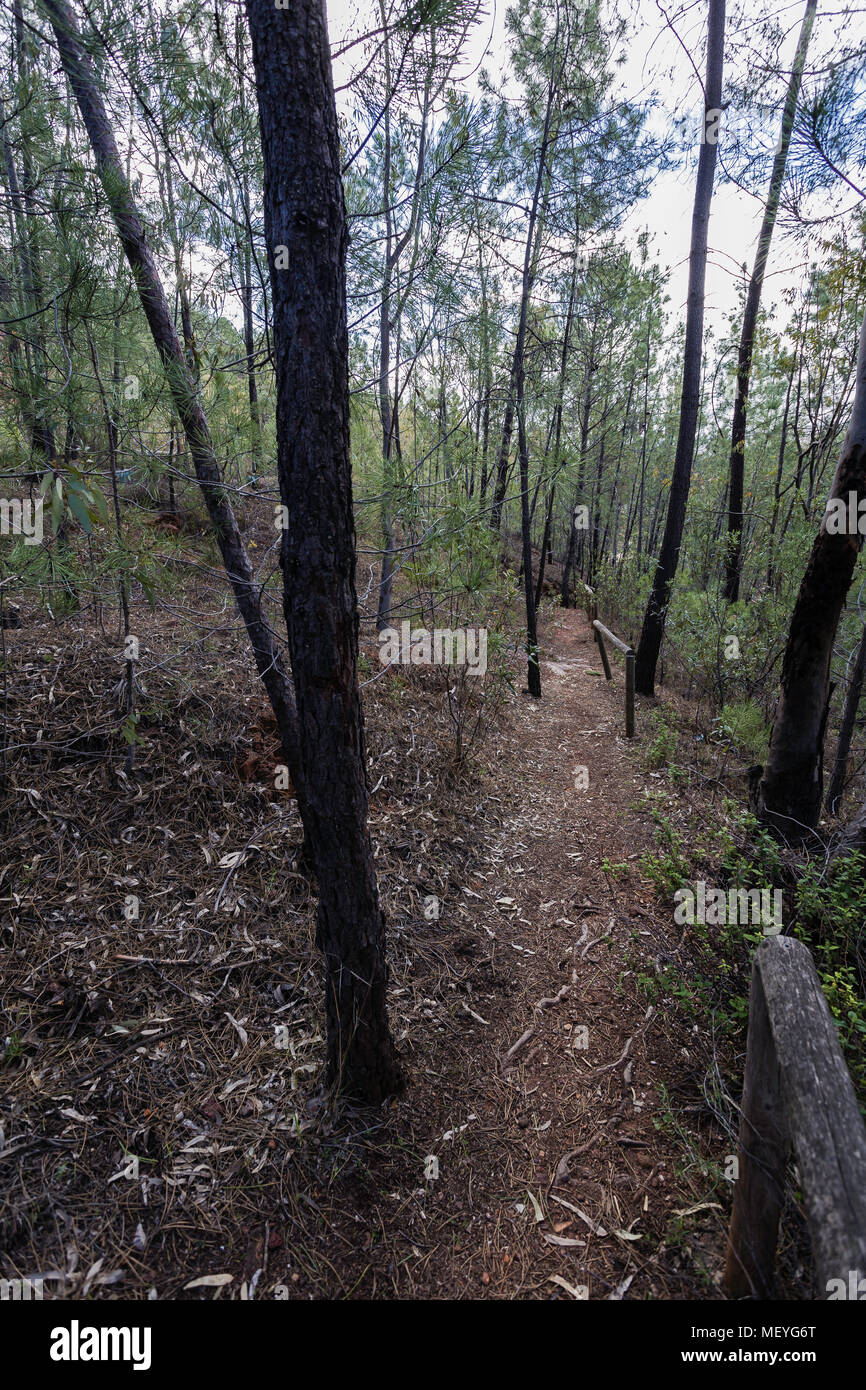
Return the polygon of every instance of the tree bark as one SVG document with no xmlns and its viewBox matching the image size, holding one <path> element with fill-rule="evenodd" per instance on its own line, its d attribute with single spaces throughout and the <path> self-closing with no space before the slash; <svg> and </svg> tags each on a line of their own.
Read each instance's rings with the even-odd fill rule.
<svg viewBox="0 0 866 1390">
<path fill-rule="evenodd" d="M 755 808 L 763 819 L 795 841 L 803 839 L 817 825 L 822 801 L 824 737 L 830 689 L 830 665 L 838 624 L 863 540 L 861 533 L 829 533 L 825 514 L 813 546 L 794 609 L 782 667 L 781 690 L 766 767 L 754 798 Z M 866 501 L 866 317 L 861 328 L 852 416 L 829 496 L 848 503 L 850 494 Z"/>
<path fill-rule="evenodd" d="M 317 941 L 325 957 L 328 1080 L 359 1100 L 375 1103 L 399 1089 L 401 1079 L 388 1025 L 386 1006 L 385 920 L 379 901 L 367 822 L 368 796 L 364 731 L 357 674 L 358 618 L 355 579 L 355 542 L 349 433 L 348 340 L 345 267 L 347 237 L 338 131 L 327 28 L 322 0 L 293 0 L 292 8 L 276 10 L 270 0 L 245 0 L 252 41 L 264 162 L 264 216 L 271 272 L 277 399 L 278 472 L 282 499 L 290 514 L 283 540 L 284 602 L 298 709 L 304 779 L 301 809 L 319 884 Z M 284 249 L 288 269 L 277 268 L 276 247 Z"/>
<path fill-rule="evenodd" d="M 839 732 L 836 756 L 826 798 L 826 810 L 833 815 L 837 814 L 843 793 L 849 754 L 866 667 L 866 625 L 864 625 L 858 645 L 853 669 L 847 689 Z"/>
<path fill-rule="evenodd" d="M 708 113 L 720 111 L 721 101 L 725 21 L 725 0 L 710 0 L 709 9 L 704 122 L 698 167 L 692 224 L 682 387 L 678 436 L 665 530 L 636 656 L 635 689 L 646 697 L 654 694 L 655 676 L 672 584 L 678 565 L 688 497 L 699 409 L 708 228 L 718 144 L 708 138 Z"/>
<path fill-rule="evenodd" d="M 536 263 L 535 250 L 536 230 L 540 220 L 539 214 L 549 151 L 556 142 L 557 133 L 551 130 L 555 100 L 562 69 L 556 70 L 557 50 L 555 46 L 552 61 L 538 163 L 530 210 L 525 247 L 517 332 L 512 359 L 490 520 L 491 529 L 499 532 L 510 464 L 510 449 L 515 413 L 518 418 L 518 435 L 523 428 L 524 358 L 528 313 L 534 284 Z M 531 602 L 531 581 L 527 588 L 527 619 Z M 520 442 L 518 442 L 521 472 L 522 494 L 524 490 L 522 474 L 523 464 Z M 522 530 L 526 527 L 521 506 Z"/>
<path fill-rule="evenodd" d="M 552 522 L 552 516 L 556 491 L 556 482 L 552 481 L 550 488 L 540 555 L 539 568 L 536 585 L 535 596 L 535 607 L 538 608 L 542 598 L 546 564 L 550 545 L 550 538 Z"/>
</svg>

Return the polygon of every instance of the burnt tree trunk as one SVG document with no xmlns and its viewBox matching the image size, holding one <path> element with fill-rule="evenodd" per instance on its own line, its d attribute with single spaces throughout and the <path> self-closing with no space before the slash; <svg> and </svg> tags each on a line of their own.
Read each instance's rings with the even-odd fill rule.
<svg viewBox="0 0 866 1390">
<path fill-rule="evenodd" d="M 322 0 L 295 0 L 290 10 L 276 10 L 269 0 L 245 0 L 252 41 L 264 162 L 264 217 L 271 275 L 277 398 L 278 467 L 281 496 L 290 513 L 282 551 L 285 611 L 297 701 L 304 782 L 301 810 L 319 885 L 317 940 L 325 959 L 328 1073 L 330 1081 L 360 1100 L 376 1103 L 400 1088 L 400 1074 L 388 1025 L 386 1006 L 385 922 L 379 899 L 367 824 L 368 798 L 364 731 L 357 674 L 358 618 L 355 582 L 355 542 L 349 433 L 348 340 L 345 271 L 347 236 L 338 131 L 327 28 Z"/>
<path fill-rule="evenodd" d="M 838 625 L 863 539 L 856 529 L 853 534 L 830 532 L 826 514 L 813 545 L 794 609 L 782 667 L 780 699 L 773 728 L 767 764 L 754 799 L 760 816 L 794 840 L 802 840 L 818 823 L 822 799 L 824 738 L 830 689 L 830 665 Z M 866 317 L 861 328 L 852 416 L 829 496 L 847 502 L 852 491 L 858 502 L 866 497 Z"/>
<path fill-rule="evenodd" d="M 826 809 L 830 814 L 837 815 L 843 792 L 851 744 L 866 668 L 866 626 L 864 626 L 859 640 L 853 668 L 845 697 L 835 760 L 826 797 Z"/>
<path fill-rule="evenodd" d="M 699 409 L 708 229 L 718 145 L 707 127 L 721 106 L 725 18 L 725 0 L 710 0 L 709 13 L 704 117 L 692 223 L 680 419 L 665 530 L 636 655 L 635 689 L 647 697 L 654 694 L 655 673 L 662 641 L 671 587 L 677 571 L 685 519 Z"/>
<path fill-rule="evenodd" d="M 535 604 L 536 610 L 540 604 L 543 593 L 543 587 L 545 575 L 545 569 L 549 554 L 552 519 L 556 490 L 556 481 L 551 483 L 546 514 L 535 594 Z"/>
</svg>

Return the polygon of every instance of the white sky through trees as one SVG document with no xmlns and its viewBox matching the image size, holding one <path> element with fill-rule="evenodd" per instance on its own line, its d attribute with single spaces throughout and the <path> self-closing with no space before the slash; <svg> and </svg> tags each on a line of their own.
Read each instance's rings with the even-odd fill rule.
<svg viewBox="0 0 866 1390">
<path fill-rule="evenodd" d="M 740 173 L 744 158 L 772 150 L 781 124 L 781 108 L 805 7 L 804 0 L 782 3 L 728 4 L 723 92 L 731 104 L 725 113 L 711 217 L 706 309 L 706 330 L 722 338 L 752 266 L 771 163 L 766 158 L 749 192 L 725 175 Z M 653 102 L 649 126 L 657 134 L 677 136 L 676 166 L 654 177 L 649 194 L 627 214 L 620 237 L 634 249 L 644 228 L 650 233 L 650 258 L 669 270 L 670 315 L 679 320 L 684 310 L 702 92 L 696 72 L 703 72 L 708 8 L 702 0 L 683 4 L 673 0 L 627 0 L 618 9 L 629 25 L 625 41 L 612 51 L 616 94 L 635 103 Z M 764 287 L 763 309 L 776 312 L 776 327 L 783 328 L 787 318 L 782 291 L 804 282 L 807 263 L 821 258 L 820 239 L 839 223 L 818 223 L 811 232 L 791 233 L 783 202 Z M 371 45 L 358 44 L 340 56 L 344 44 L 378 27 L 378 5 L 371 0 L 326 0 L 340 104 L 351 106 L 351 95 L 344 86 L 369 56 Z M 843 49 L 866 44 L 866 8 L 819 6 L 803 84 L 806 97 Z M 479 72 L 483 67 L 507 91 L 506 3 L 488 0 L 485 14 L 469 38 L 457 83 L 467 91 L 477 93 Z M 855 208 L 861 200 L 838 179 L 832 189 L 808 199 L 804 210 L 815 219 Z M 737 89 L 762 69 L 765 85 L 760 97 L 763 113 L 739 97 Z M 866 150 L 860 150 L 859 167 L 843 170 L 862 188 Z M 796 136 L 788 166 L 796 168 Z M 392 16 L 406 7 L 392 6 Z M 613 32 L 614 5 L 609 7 Z"/>
</svg>

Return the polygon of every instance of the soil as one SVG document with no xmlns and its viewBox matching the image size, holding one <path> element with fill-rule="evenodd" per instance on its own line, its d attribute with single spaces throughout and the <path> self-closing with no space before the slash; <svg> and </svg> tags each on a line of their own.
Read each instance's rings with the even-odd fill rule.
<svg viewBox="0 0 866 1390">
<path fill-rule="evenodd" d="M 706 1057 L 693 1046 L 688 1020 L 662 998 L 651 1006 L 645 985 L 680 950 L 679 930 L 640 872 L 640 855 L 654 846 L 645 806 L 641 740 L 624 739 L 622 666 L 608 685 L 584 613 L 544 605 L 541 701 L 514 690 L 465 775 L 446 778 L 432 691 L 416 671 L 399 687 L 372 680 L 365 691 L 372 797 L 370 823 L 389 926 L 392 1022 L 408 1083 L 405 1094 L 377 1113 L 354 1110 L 319 1092 L 321 988 L 314 938 L 314 891 L 299 861 L 300 827 L 291 789 L 276 793 L 269 778 L 273 732 L 234 632 L 197 658 L 195 692 L 161 657 L 178 646 L 178 634 L 136 618 L 147 660 L 144 743 L 128 776 L 106 701 L 105 654 L 85 621 L 71 657 L 32 627 L 5 634 L 14 674 L 6 705 L 22 731 L 20 750 L 7 751 L 6 791 L 15 801 L 3 868 L 3 1099 L 0 1105 L 0 1274 L 46 1276 L 46 1296 L 122 1298 L 718 1298 L 727 1204 L 706 1177 L 705 1159 L 719 1163 L 732 1146 L 705 1096 Z"/>
</svg>

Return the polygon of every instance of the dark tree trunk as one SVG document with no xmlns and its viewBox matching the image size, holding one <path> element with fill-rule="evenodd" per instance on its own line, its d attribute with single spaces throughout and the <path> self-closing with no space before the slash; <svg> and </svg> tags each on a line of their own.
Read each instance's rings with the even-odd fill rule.
<svg viewBox="0 0 866 1390">
<path fill-rule="evenodd" d="M 495 478 L 489 522 L 491 529 L 498 534 L 501 526 L 501 519 L 510 468 L 510 456 L 514 417 L 514 386 L 516 371 L 516 348 L 510 371 L 502 432 L 496 466 Z"/>
<path fill-rule="evenodd" d="M 828 531 L 826 514 L 813 545 L 793 613 L 782 667 L 781 690 L 766 767 L 757 790 L 756 808 L 764 819 L 794 840 L 801 840 L 817 825 L 822 802 L 823 748 L 830 689 L 830 665 L 838 624 L 863 539 L 860 534 L 834 534 Z M 829 497 L 842 498 L 847 506 L 852 491 L 858 500 L 866 498 L 866 317 L 860 335 L 856 387 L 852 416 Z"/>
<path fill-rule="evenodd" d="M 541 696 L 540 666 L 538 653 L 536 605 L 533 584 L 528 470 L 529 466 L 528 447 L 524 415 L 523 388 L 523 374 L 521 369 L 518 391 L 518 425 L 521 492 L 521 521 L 524 587 L 527 630 L 526 646 L 527 658 L 527 677 L 529 694 L 537 699 Z"/>
<path fill-rule="evenodd" d="M 394 536 L 391 510 L 393 425 L 390 395 L 391 317 L 393 310 L 391 302 L 391 287 L 394 268 L 392 242 L 390 104 L 391 90 L 388 38 L 386 30 L 384 46 L 386 81 L 386 102 L 383 120 L 384 144 L 383 167 L 383 210 L 386 228 L 379 332 L 380 344 L 378 391 L 382 442 L 383 472 L 381 514 L 383 547 L 377 610 L 377 630 L 381 632 L 390 625 L 394 566 Z"/>
<path fill-rule="evenodd" d="M 654 266 L 652 274 L 650 298 L 648 304 L 644 388 L 643 419 L 640 465 L 640 481 L 637 516 L 638 533 L 637 538 L 637 553 L 639 558 L 643 550 L 643 518 L 645 494 L 647 459 L 647 441 L 649 410 L 648 406 L 651 357 L 653 306 L 655 298 L 655 277 L 656 271 Z M 630 517 L 623 552 L 625 556 L 633 524 Z"/>
<path fill-rule="evenodd" d="M 539 569 L 535 594 L 535 604 L 536 610 L 541 602 L 546 565 L 548 557 L 552 519 L 556 490 L 556 482 L 551 484 L 546 514 L 539 565 Z"/>
<path fill-rule="evenodd" d="M 251 454 L 256 471 L 262 467 L 261 438 L 261 429 L 258 400 L 258 387 L 255 368 L 255 344 L 254 335 L 252 270 L 250 249 L 248 244 L 244 244 L 239 249 L 243 279 L 242 294 L 243 330 L 252 438 Z"/>
<path fill-rule="evenodd" d="M 304 778 L 302 814 L 319 884 L 318 943 L 325 957 L 328 1079 L 362 1101 L 378 1102 L 400 1087 L 400 1075 L 387 1021 L 384 915 L 380 906 L 367 823 L 368 801 L 364 731 L 357 674 L 358 626 L 349 426 L 348 340 L 345 275 L 347 237 L 338 131 L 325 12 L 321 0 L 294 0 L 290 10 L 276 10 L 270 0 L 245 0 L 253 47 L 264 162 L 264 214 L 271 273 L 277 397 L 278 468 L 282 501 L 290 509 L 283 547 L 285 610 L 297 700 Z M 286 247 L 289 269 L 276 268 L 275 247 Z"/>
<path fill-rule="evenodd" d="M 776 532 L 779 515 L 781 496 L 781 484 L 784 467 L 788 430 L 788 425 L 793 377 L 796 361 L 792 360 L 791 368 L 788 378 L 781 429 L 774 488 L 773 509 L 768 530 L 766 580 L 768 588 L 773 589 L 775 584 L 775 556 Z"/>
<path fill-rule="evenodd" d="M 754 265 L 747 292 L 738 353 L 737 382 L 732 421 L 730 453 L 728 532 L 725 596 L 729 601 L 738 601 L 740 588 L 742 552 L 744 464 L 747 406 L 755 334 L 764 278 L 777 214 L 806 57 L 818 0 L 808 0 L 784 104 L 781 130 L 771 175 L 768 197 L 759 235 Z"/>
<path fill-rule="evenodd" d="M 575 517 L 573 508 L 569 518 L 569 535 L 562 569 L 560 599 L 562 607 L 567 608 L 571 606 L 571 582 L 577 543 Z"/>
<path fill-rule="evenodd" d="M 235 21 L 235 56 L 240 106 L 243 170 L 241 180 L 241 203 L 247 230 L 246 236 L 238 240 L 239 267 L 242 278 L 241 292 L 244 342 L 252 440 L 251 445 L 251 457 L 256 474 L 262 469 L 262 424 L 259 406 L 258 385 L 255 366 L 255 329 L 253 307 L 251 220 L 245 121 L 246 105 L 245 62 L 243 18 L 239 13 Z"/>
<path fill-rule="evenodd" d="M 585 388 L 581 419 L 577 485 L 578 505 L 585 506 L 586 470 L 589 446 L 590 424 L 593 402 L 592 389 L 594 376 L 598 368 L 598 364 L 595 358 L 596 336 L 598 320 L 596 315 L 593 320 L 590 339 Z M 582 527 L 575 531 L 575 559 L 578 568 L 583 578 L 586 532 Z"/>
<path fill-rule="evenodd" d="M 193 385 L 155 261 L 122 164 L 91 59 L 84 48 L 73 11 L 66 0 L 40 0 L 54 31 L 63 66 L 79 107 L 96 160 L 97 168 L 123 248 L 133 274 L 148 325 L 165 370 L 170 392 L 186 438 L 224 564 L 253 649 L 257 667 L 271 702 L 294 785 L 300 792 L 301 776 L 294 696 L 271 629 L 262 610 L 259 586 L 222 483 L 204 410 Z"/>
<path fill-rule="evenodd" d="M 709 0 L 709 10 L 704 123 L 698 166 L 692 224 L 682 386 L 679 427 L 665 531 L 636 656 L 635 689 L 643 695 L 652 696 L 671 588 L 677 569 L 685 519 L 700 402 L 701 367 L 708 229 L 718 144 L 708 138 L 708 113 L 720 111 L 721 99 L 725 21 L 725 0 Z"/>
<path fill-rule="evenodd" d="M 853 669 L 847 689 L 839 732 L 836 756 L 827 792 L 826 809 L 831 815 L 836 815 L 842 798 L 851 744 L 866 668 L 866 625 L 864 625 L 858 645 Z"/>
<path fill-rule="evenodd" d="M 535 240 L 549 151 L 556 138 L 551 129 L 555 96 L 561 71 L 556 68 L 556 48 L 552 59 L 553 65 L 548 85 L 547 100 L 538 162 L 526 238 L 517 333 L 512 360 L 490 521 L 493 531 L 499 530 L 509 471 L 511 441 L 515 412 L 518 418 L 518 433 L 525 432 L 522 419 L 524 380 L 524 357 L 527 321 L 535 274 Z M 519 444 L 522 494 L 527 493 L 526 505 L 521 508 L 522 530 L 527 529 L 523 513 L 528 508 L 528 484 L 524 488 L 522 452 Z M 529 609 L 532 604 L 531 580 L 526 588 L 527 600 L 527 619 L 530 626 Z"/>
</svg>

